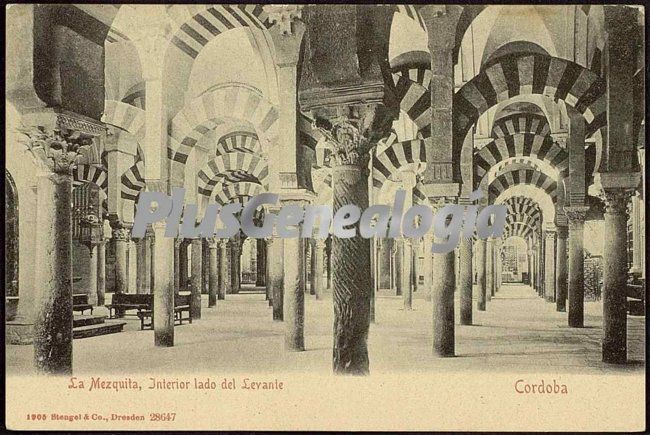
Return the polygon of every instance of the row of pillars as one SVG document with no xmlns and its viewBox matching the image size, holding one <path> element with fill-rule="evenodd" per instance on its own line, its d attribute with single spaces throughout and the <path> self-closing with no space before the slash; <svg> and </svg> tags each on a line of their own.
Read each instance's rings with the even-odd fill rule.
<svg viewBox="0 0 650 435">
<path fill-rule="evenodd" d="M 69 234 L 70 212 L 61 208 L 69 203 L 71 192 L 69 180 L 55 183 L 48 179 L 53 189 L 40 188 L 41 194 L 56 192 L 54 204 L 60 205 L 45 223 L 44 211 L 39 214 L 43 227 L 52 229 L 41 234 L 56 256 L 46 256 L 40 249 L 39 260 L 52 265 L 51 271 L 62 272 L 49 275 L 48 297 L 40 300 L 35 332 L 37 366 L 46 371 L 71 371 L 71 332 L 64 318 L 71 317 L 71 289 L 70 237 L 60 237 L 65 233 Z M 603 359 L 608 362 L 622 362 L 626 360 L 626 314 L 625 305 L 627 218 L 625 206 L 630 195 L 609 195 L 605 217 L 606 233 L 604 271 L 604 328 Z M 272 259 L 267 282 L 275 320 L 284 320 L 288 326 L 286 335 L 287 349 L 304 350 L 304 328 L 305 242 L 297 239 L 271 239 L 267 241 L 267 257 Z M 155 344 L 162 346 L 173 346 L 173 296 L 180 287 L 181 272 L 175 266 L 182 263 L 180 249 L 177 258 L 173 239 L 164 237 L 164 227 L 153 226 L 154 243 L 149 244 L 152 273 L 140 277 L 153 276 Z M 434 353 L 440 356 L 454 355 L 454 321 L 455 255 L 433 255 L 433 270 L 437 274 L 431 285 L 434 310 Z M 569 258 L 567 287 L 570 326 L 583 326 L 583 304 L 584 294 L 582 238 L 585 210 L 570 210 L 566 212 L 569 220 L 568 235 Z M 558 274 L 554 273 L 553 243 L 555 234 L 547 232 L 544 281 L 540 279 L 540 254 L 533 254 L 533 282 L 537 289 L 544 288 L 547 300 L 555 299 L 560 308 L 564 299 L 565 232 L 562 228 L 558 232 L 557 264 Z M 228 271 L 228 246 L 225 240 L 210 240 L 208 244 L 208 287 L 210 305 L 225 294 Z M 477 267 L 479 294 L 478 309 L 482 310 L 499 286 L 494 277 L 498 258 L 494 253 L 494 241 L 477 240 Z M 472 243 L 464 239 L 460 245 L 460 260 L 461 324 L 471 324 Z M 192 281 L 195 318 L 200 318 L 200 297 L 202 286 L 202 264 L 203 243 L 199 240 L 192 240 Z M 356 276 L 346 267 L 337 268 L 346 257 L 334 239 L 332 254 L 334 289 L 340 279 L 353 280 Z M 127 228 L 119 227 L 113 233 L 117 258 L 125 257 Z M 317 240 L 313 264 L 316 273 L 311 273 L 314 280 L 322 279 L 323 242 Z M 121 275 L 123 265 L 118 261 L 116 286 L 126 285 Z M 555 297 L 555 280 L 548 275 L 558 280 L 559 295 Z M 102 257 L 103 248 L 97 247 L 97 256 Z M 373 283 L 363 283 L 372 293 Z M 366 298 L 370 318 L 370 297 Z M 40 240 L 38 246 L 43 247 L 45 240 Z M 315 290 L 322 286 L 313 284 Z M 279 261 L 288 258 L 293 261 Z"/>
</svg>

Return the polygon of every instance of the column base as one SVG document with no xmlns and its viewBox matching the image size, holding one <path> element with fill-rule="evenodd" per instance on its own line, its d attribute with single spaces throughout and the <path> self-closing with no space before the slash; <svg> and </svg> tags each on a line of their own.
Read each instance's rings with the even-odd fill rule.
<svg viewBox="0 0 650 435">
<path fill-rule="evenodd" d="M 603 344 L 602 349 L 602 360 L 604 363 L 615 364 L 627 364 L 627 350 L 608 346 L 605 344 Z"/>
<path fill-rule="evenodd" d="M 6 322 L 6 330 L 5 343 L 15 345 L 28 345 L 33 344 L 34 336 L 34 323 L 17 320 Z"/>
</svg>

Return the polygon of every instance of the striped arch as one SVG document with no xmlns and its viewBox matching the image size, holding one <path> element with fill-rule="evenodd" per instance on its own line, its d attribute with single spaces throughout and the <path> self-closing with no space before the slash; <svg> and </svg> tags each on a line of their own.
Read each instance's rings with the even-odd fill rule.
<svg viewBox="0 0 650 435">
<path fill-rule="evenodd" d="M 498 196 L 509 188 L 521 184 L 525 184 L 535 186 L 546 192 L 554 203 L 557 199 L 558 194 L 556 182 L 545 174 L 539 171 L 530 169 L 520 169 L 502 173 L 490 183 L 488 190 L 489 198 L 489 202 L 493 203 Z"/>
<path fill-rule="evenodd" d="M 413 203 L 416 204 L 427 204 L 427 197 L 425 193 L 425 188 L 421 180 L 418 180 L 413 190 Z"/>
<path fill-rule="evenodd" d="M 532 228 L 536 229 L 540 228 L 541 222 L 537 219 L 531 216 L 523 214 L 508 214 L 506 217 L 506 225 L 515 223 L 519 222 L 523 222 Z"/>
<path fill-rule="evenodd" d="M 527 224 L 523 222 L 517 222 L 513 223 L 506 224 L 502 238 L 504 240 L 508 239 L 509 237 L 516 236 L 523 238 L 525 240 L 531 237 L 535 234 L 536 229 Z"/>
<path fill-rule="evenodd" d="M 234 151 L 236 152 L 251 153 L 259 156 L 263 155 L 262 147 L 256 134 L 249 132 L 239 131 L 230 133 L 221 137 L 217 143 L 216 152 L 217 156 L 226 154 Z"/>
<path fill-rule="evenodd" d="M 410 118 L 414 122 L 423 138 L 427 138 L 431 136 L 431 93 L 429 88 L 432 75 L 428 65 L 424 66 L 410 66 L 406 65 L 401 67 L 394 69 L 392 73 L 393 84 L 393 92 L 399 104 L 400 110 L 404 111 Z"/>
<path fill-rule="evenodd" d="M 517 157 L 535 157 L 546 162 L 553 167 L 556 168 L 562 177 L 568 176 L 568 152 L 554 142 L 551 136 L 542 136 L 531 133 L 515 133 L 515 134 L 495 139 L 474 153 L 474 179 L 478 182 L 498 163 L 507 159 Z"/>
<path fill-rule="evenodd" d="M 491 107 L 518 95 L 531 94 L 545 95 L 556 101 L 561 100 L 572 106 L 585 117 L 587 124 L 586 134 L 588 138 L 606 124 L 605 81 L 592 71 L 572 62 L 559 58 L 536 54 L 516 53 L 503 56 L 467 83 L 455 93 L 453 102 L 454 108 L 454 159 L 459 166 L 461 148 L 466 134 L 484 112 Z"/>
<path fill-rule="evenodd" d="M 183 5 L 168 5 L 168 15 L 174 19 L 178 25 L 178 29 L 171 39 L 171 43 L 193 59 L 197 57 L 203 48 L 218 35 L 232 29 L 240 27 L 250 27 L 264 30 L 271 26 L 262 5 L 246 4 L 229 5 L 225 4 L 217 5 L 200 5 L 187 4 Z"/>
<path fill-rule="evenodd" d="M 508 211 L 508 215 L 519 216 L 527 216 L 541 223 L 543 218 L 542 210 L 537 202 L 530 198 L 522 196 L 512 196 L 503 201 L 503 204 L 507 206 Z"/>
<path fill-rule="evenodd" d="M 97 165 L 77 165 L 73 170 L 73 180 L 80 183 L 85 182 L 94 184 L 99 187 L 104 196 L 102 200 L 107 199 L 108 179 L 108 175 L 107 171 L 104 167 Z"/>
<path fill-rule="evenodd" d="M 128 132 L 139 142 L 145 137 L 145 113 L 142 109 L 123 102 L 112 100 L 105 100 L 104 113 L 101 119 L 104 123 L 112 125 Z"/>
<path fill-rule="evenodd" d="M 172 177 L 176 180 L 184 181 L 184 166 L 193 148 L 203 135 L 218 125 L 229 119 L 243 120 L 251 123 L 258 136 L 266 137 L 271 135 L 273 127 L 277 127 L 277 122 L 279 115 L 277 109 L 263 97 L 261 93 L 255 89 L 245 85 L 236 83 L 230 83 L 217 87 L 190 102 L 173 119 L 170 125 L 171 147 L 168 151 L 169 155 L 172 160 Z"/>
<path fill-rule="evenodd" d="M 198 174 L 198 184 L 197 186 L 199 194 L 210 197 L 215 187 L 220 181 L 223 182 L 224 178 L 232 182 L 243 181 L 256 182 L 268 188 L 267 178 L 268 178 L 268 163 L 263 159 L 250 153 L 238 152 L 232 152 L 219 156 L 207 162 Z"/>
<path fill-rule="evenodd" d="M 501 173 L 507 170 L 509 166 L 516 167 L 518 169 L 524 166 L 531 169 L 546 173 L 549 175 L 546 169 L 540 164 L 541 162 L 535 160 L 529 157 L 517 157 L 499 162 L 490 172 L 496 176 Z M 482 181 L 486 180 L 485 175 Z"/>
<path fill-rule="evenodd" d="M 221 205 L 224 205 L 230 203 L 239 198 L 239 202 L 243 204 L 245 203 L 243 200 L 265 192 L 265 190 L 263 186 L 257 183 L 245 181 L 241 181 L 225 185 L 221 185 L 224 187 L 215 195 L 215 202 Z"/>
<path fill-rule="evenodd" d="M 426 163 L 425 148 L 425 140 L 417 139 L 415 140 L 400 142 L 393 142 L 373 159 L 373 187 L 379 188 L 393 175 L 397 174 L 404 167 L 415 164 Z"/>
<path fill-rule="evenodd" d="M 533 133 L 540 136 L 550 135 L 551 131 L 547 118 L 545 116 L 531 113 L 517 113 L 500 118 L 494 121 L 491 134 L 495 138 L 501 138 L 512 135 L 516 133 Z"/>
<path fill-rule="evenodd" d="M 121 175 L 121 198 L 130 201 L 136 201 L 140 193 L 146 186 L 144 176 L 145 166 L 141 151 L 138 147 L 138 153 L 135 158 L 134 164 Z"/>
</svg>

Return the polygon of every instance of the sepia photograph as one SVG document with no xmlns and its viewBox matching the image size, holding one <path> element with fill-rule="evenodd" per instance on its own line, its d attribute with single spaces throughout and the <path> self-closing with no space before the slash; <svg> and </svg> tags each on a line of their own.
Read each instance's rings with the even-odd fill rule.
<svg viewBox="0 0 650 435">
<path fill-rule="evenodd" d="M 646 429 L 645 14 L 644 5 L 492 4 L 467 2 L 455 4 L 251 4 L 24 3 L 5 5 L 5 427 L 11 430 L 162 431 L 197 430 L 566 431 L 642 431 Z"/>
</svg>

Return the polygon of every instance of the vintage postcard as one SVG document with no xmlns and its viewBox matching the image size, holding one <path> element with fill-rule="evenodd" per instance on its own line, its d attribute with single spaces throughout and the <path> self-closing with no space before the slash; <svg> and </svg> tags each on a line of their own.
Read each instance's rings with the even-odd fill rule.
<svg viewBox="0 0 650 435">
<path fill-rule="evenodd" d="M 163 431 L 196 430 L 572 431 L 644 431 L 646 422 L 645 11 L 641 5 L 493 5 L 468 2 L 459 4 L 16 4 L 6 6 L 5 111 L 5 427 L 10 430 Z"/>
</svg>

